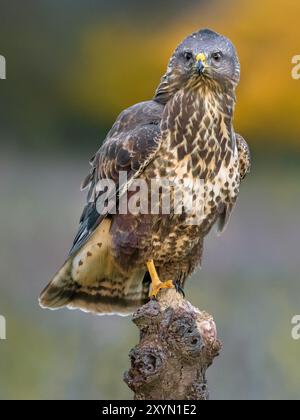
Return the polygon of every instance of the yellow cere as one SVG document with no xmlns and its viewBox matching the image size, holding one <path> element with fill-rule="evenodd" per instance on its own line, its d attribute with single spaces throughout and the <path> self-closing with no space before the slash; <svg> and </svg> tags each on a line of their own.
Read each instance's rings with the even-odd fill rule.
<svg viewBox="0 0 300 420">
<path fill-rule="evenodd" d="M 202 61 L 203 65 L 204 64 L 206 63 L 206 59 L 205 54 L 201 53 L 199 53 L 198 55 L 197 53 L 196 59 L 197 63 L 198 61 Z"/>
</svg>

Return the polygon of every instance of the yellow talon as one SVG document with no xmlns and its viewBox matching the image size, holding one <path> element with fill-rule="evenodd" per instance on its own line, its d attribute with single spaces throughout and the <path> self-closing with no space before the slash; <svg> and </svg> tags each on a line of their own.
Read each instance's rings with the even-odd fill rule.
<svg viewBox="0 0 300 420">
<path fill-rule="evenodd" d="M 151 289 L 150 297 L 156 298 L 157 296 L 157 295 L 161 289 L 166 289 L 175 288 L 175 287 L 172 280 L 167 280 L 169 281 L 161 282 L 158 286 L 154 287 L 152 285 L 152 291 Z"/>
<path fill-rule="evenodd" d="M 168 280 L 164 282 L 160 280 L 155 267 L 153 260 L 149 260 L 146 264 L 151 278 L 151 291 L 149 295 L 150 297 L 154 297 L 155 298 L 161 289 L 166 289 L 175 288 L 175 287 L 172 280 Z"/>
</svg>

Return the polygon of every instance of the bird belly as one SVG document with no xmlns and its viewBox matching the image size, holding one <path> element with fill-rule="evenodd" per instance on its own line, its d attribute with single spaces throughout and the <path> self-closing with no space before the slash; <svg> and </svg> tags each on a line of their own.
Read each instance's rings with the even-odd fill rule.
<svg viewBox="0 0 300 420">
<path fill-rule="evenodd" d="M 162 264 L 170 262 L 182 261 L 188 257 L 208 233 L 217 220 L 221 212 L 226 204 L 235 202 L 238 193 L 239 181 L 238 163 L 237 158 L 233 155 L 228 165 L 222 162 L 216 166 L 220 169 L 213 176 L 208 175 L 201 180 L 201 174 L 195 178 L 188 158 L 176 163 L 174 158 L 174 166 L 170 165 L 170 158 L 165 166 L 165 172 L 166 178 L 170 180 L 174 188 L 165 193 L 170 195 L 170 202 L 174 204 L 176 194 L 184 198 L 183 204 L 187 202 L 187 206 L 182 206 L 180 202 L 175 205 L 170 205 L 170 214 L 162 215 L 159 221 L 160 226 L 156 227 L 156 231 L 152 230 L 150 243 L 153 259 L 158 261 Z M 155 167 L 158 175 L 161 171 L 162 165 Z M 162 195 L 159 201 L 164 201 Z M 152 175 L 155 170 L 151 170 Z"/>
<path fill-rule="evenodd" d="M 152 214 L 149 207 L 149 214 L 116 214 L 111 231 L 113 238 L 113 252 L 115 260 L 125 271 L 132 267 L 144 267 L 147 259 L 152 258 L 158 267 L 171 263 L 175 270 L 184 265 L 189 265 L 191 259 L 201 243 L 219 217 L 219 212 L 227 202 L 233 202 L 237 194 L 237 183 L 238 169 L 236 165 L 236 159 L 233 155 L 228 166 L 223 162 L 217 163 L 218 169 L 214 175 L 208 174 L 201 180 L 201 172 L 195 176 L 188 157 L 180 162 L 170 152 L 166 160 L 159 157 L 149 164 L 141 176 L 147 183 L 149 192 L 153 186 L 150 182 L 154 180 L 164 187 L 158 196 L 148 197 L 157 200 L 151 204 L 156 210 L 156 214 Z M 175 197 L 178 193 L 191 204 L 191 208 L 180 207 L 180 202 Z M 164 206 L 169 201 L 170 206 Z M 168 182 L 172 187 L 168 187 Z"/>
</svg>

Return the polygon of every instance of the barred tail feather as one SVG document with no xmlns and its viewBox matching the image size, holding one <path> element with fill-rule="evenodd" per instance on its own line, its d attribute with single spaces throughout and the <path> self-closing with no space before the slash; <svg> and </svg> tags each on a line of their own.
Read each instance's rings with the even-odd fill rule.
<svg viewBox="0 0 300 420">
<path fill-rule="evenodd" d="M 41 293 L 39 299 L 40 306 L 43 308 L 57 309 L 66 306 L 71 300 L 73 296 L 76 289 L 75 284 L 72 279 L 71 272 L 72 261 L 69 258 L 65 263 L 61 269 L 56 274 L 53 279 Z"/>
<path fill-rule="evenodd" d="M 84 286 L 79 284 L 72 279 L 72 260 L 70 259 L 64 265 L 49 284 L 42 292 L 39 299 L 39 303 L 42 308 L 55 309 L 66 307 L 69 309 L 79 309 L 83 311 L 99 314 L 111 314 L 128 315 L 141 306 L 147 301 L 149 292 L 149 283 L 143 283 L 143 274 L 139 276 L 132 274 L 130 278 L 125 278 L 121 276 L 117 284 L 115 278 L 111 279 L 105 278 L 99 280 L 95 286 Z M 121 286 L 126 284 L 126 290 Z"/>
<path fill-rule="evenodd" d="M 63 307 L 67 307 L 71 309 L 77 308 L 88 312 L 101 313 L 111 313 L 128 314 L 147 301 L 149 289 L 149 281 L 142 282 L 145 276 L 145 269 L 139 269 L 135 268 L 127 272 L 120 269 L 111 252 L 112 245 L 112 241 L 110 233 L 110 221 L 105 219 L 92 234 L 87 242 L 74 254 L 72 254 L 41 294 L 39 301 L 43 308 L 57 309 Z"/>
</svg>

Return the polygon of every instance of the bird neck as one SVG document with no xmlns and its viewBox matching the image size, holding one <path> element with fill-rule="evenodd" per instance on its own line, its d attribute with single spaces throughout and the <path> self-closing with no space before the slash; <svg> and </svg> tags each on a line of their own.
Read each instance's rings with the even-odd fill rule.
<svg viewBox="0 0 300 420">
<path fill-rule="evenodd" d="M 188 86 L 176 92 L 166 105 L 165 108 L 161 126 L 162 134 L 165 138 L 167 148 L 177 147 L 182 142 L 186 144 L 187 150 L 197 145 L 202 149 L 213 143 L 219 144 L 221 148 L 226 147 L 235 148 L 235 139 L 232 122 L 233 118 L 235 100 L 234 89 L 225 92 L 213 85 L 207 82 L 194 86 Z"/>
<path fill-rule="evenodd" d="M 204 103 L 210 107 L 216 108 L 215 111 L 216 113 L 221 114 L 232 121 L 233 117 L 236 99 L 235 93 L 235 89 L 234 85 L 229 82 L 221 87 L 218 83 L 208 79 L 204 82 L 200 82 L 194 89 L 197 97 L 204 98 Z"/>
<path fill-rule="evenodd" d="M 208 78 L 202 79 L 201 78 L 195 79 L 191 79 L 183 89 L 181 84 L 178 79 L 167 72 L 162 78 L 153 98 L 155 102 L 164 105 L 171 101 L 178 92 L 182 90 L 188 94 L 189 91 L 193 91 L 198 92 L 199 95 L 203 96 L 215 97 L 222 108 L 222 112 L 227 115 L 232 117 L 236 100 L 235 91 L 236 86 L 234 82 L 229 80 L 223 83 L 222 87 L 216 82 Z"/>
</svg>

